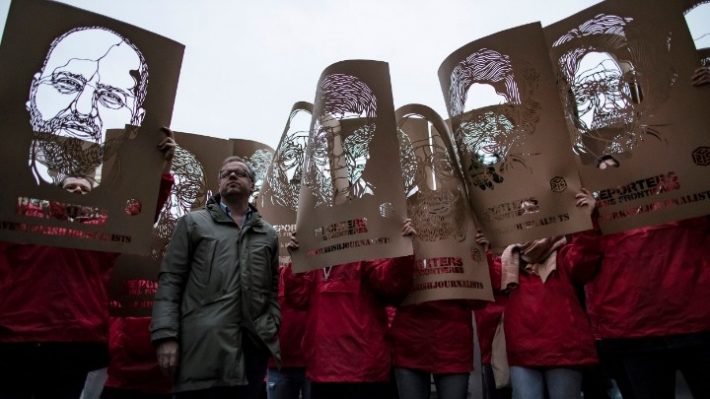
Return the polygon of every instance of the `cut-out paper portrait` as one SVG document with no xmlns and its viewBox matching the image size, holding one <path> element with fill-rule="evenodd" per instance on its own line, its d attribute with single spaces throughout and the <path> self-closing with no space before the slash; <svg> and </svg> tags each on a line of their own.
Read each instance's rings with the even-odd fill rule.
<svg viewBox="0 0 710 399">
<path fill-rule="evenodd" d="M 458 147 L 474 156 L 464 159 L 466 171 L 472 185 L 472 189 L 494 189 L 496 184 L 503 182 L 506 171 L 516 166 L 526 167 L 526 159 L 536 154 L 514 152 L 534 131 L 539 118 L 540 107 L 533 97 L 533 92 L 539 83 L 535 71 L 527 65 L 521 64 L 519 69 L 514 71 L 510 56 L 488 48 L 480 48 L 458 63 L 450 74 L 449 99 L 450 115 L 457 125 L 455 136 Z M 476 95 L 475 86 L 487 86 L 493 89 L 497 104 L 470 109 L 466 106 L 472 103 L 476 106 L 476 98 L 469 98 Z M 521 76 L 517 80 L 516 73 Z"/>
<path fill-rule="evenodd" d="M 638 70 L 646 58 L 651 58 L 650 52 L 630 47 L 626 39 L 625 27 L 634 19 L 617 15 L 601 13 L 595 16 L 557 38 L 552 45 L 558 68 L 562 75 L 562 88 L 568 97 L 566 103 L 572 112 L 573 150 L 584 164 L 594 164 L 598 169 L 603 170 L 619 167 L 623 159 L 629 157 L 637 145 L 646 138 L 651 137 L 662 140 L 662 129 L 644 124 L 643 119 L 645 105 L 643 88 L 649 86 L 642 81 L 643 72 Z M 668 87 L 675 78 L 670 76 Z M 670 66 L 666 60 L 665 65 L 668 71 Z"/>
<path fill-rule="evenodd" d="M 454 148 L 449 138 L 450 133 L 446 124 L 440 116 L 430 108 L 420 104 L 410 104 L 397 109 L 398 125 L 402 168 L 404 172 L 408 214 L 417 233 L 414 239 L 414 252 L 416 260 L 413 289 L 404 303 L 416 303 L 435 300 L 452 299 L 492 299 L 492 294 L 485 252 L 474 240 L 477 229 L 473 222 L 469 208 L 464 181 L 457 163 Z"/>
<path fill-rule="evenodd" d="M 202 166 L 193 153 L 177 145 L 171 167 L 171 171 L 174 181 L 170 194 L 159 214 L 153 229 L 151 251 L 149 256 L 141 256 L 124 254 L 118 259 L 111 276 L 109 288 L 110 308 L 113 315 L 122 316 L 147 316 L 151 314 L 153 298 L 157 287 L 157 277 L 162 259 L 178 219 L 192 210 L 202 208 L 206 202 L 206 176 Z"/>
<path fill-rule="evenodd" d="M 357 60 L 337 63 L 327 68 L 319 80 L 307 149 L 305 155 L 297 224 L 301 249 L 292 255 L 295 270 L 301 271 L 354 261 L 411 254 L 411 245 L 399 233 L 406 212 L 404 197 L 396 188 L 401 186 L 401 172 L 398 159 L 390 155 L 398 152 L 393 104 L 387 64 L 382 62 Z M 384 217 L 379 209 L 388 209 Z"/>
<path fill-rule="evenodd" d="M 30 165 L 37 183 L 43 181 L 52 184 L 60 184 L 67 176 L 81 176 L 89 179 L 95 188 L 99 183 L 107 129 L 122 129 L 127 124 L 140 126 L 146 112 L 142 107 L 147 91 L 148 81 L 148 65 L 140 50 L 126 38 L 108 28 L 97 26 L 73 28 L 54 39 L 39 71 L 33 77 L 26 106 L 29 113 L 29 122 L 35 135 L 30 152 Z"/>
<path fill-rule="evenodd" d="M 468 191 L 471 206 L 482 228 L 495 246 L 518 242 L 580 230 L 588 226 L 583 213 L 574 209 L 574 197 L 580 186 L 573 159 L 569 151 L 569 141 L 561 105 L 558 97 L 542 29 L 539 24 L 530 24 L 507 30 L 472 42 L 450 54 L 439 68 L 439 77 L 449 114 L 454 139 Z"/>
<path fill-rule="evenodd" d="M 581 176 L 587 188 L 597 191 L 602 231 L 611 232 L 707 213 L 708 201 L 701 199 L 708 188 L 707 168 L 702 165 L 708 142 L 709 117 L 701 104 L 708 104 L 707 90 L 692 85 L 692 78 L 698 66 L 698 55 L 683 17 L 682 4 L 675 2 L 645 2 L 631 0 L 627 1 L 605 1 L 545 28 L 545 34 L 548 42 L 571 135 L 572 149 L 577 159 Z"/>
<path fill-rule="evenodd" d="M 310 124 L 312 117 L 312 104 L 307 102 L 297 102 L 293 107 L 290 113 L 280 141 L 275 152 L 256 202 L 257 207 L 265 220 L 268 220 L 279 234 L 279 254 L 280 264 L 285 265 L 291 262 L 289 253 L 285 245 L 289 242 L 291 232 L 295 232 L 300 189 L 303 178 L 304 157 L 307 146 Z"/>
<path fill-rule="evenodd" d="M 184 48 L 181 44 L 125 23 L 56 2 L 29 0 L 12 2 L 0 48 L 0 59 L 13 61 L 0 64 L 0 93 L 0 127 L 5 139 L 0 149 L 0 174 L 2 181 L 11 182 L 0 194 L 0 227 L 0 239 L 81 248 L 147 254 L 150 250 L 150 233 L 158 191 L 162 159 L 155 146 L 165 137 L 160 127 L 169 126 Z M 63 204 L 68 209 L 101 209 L 104 216 L 101 228 L 77 225 L 68 220 L 30 218 L 15 211 L 15 203 L 22 198 L 41 203 Z M 73 195 L 64 188 L 78 185 L 85 196 Z"/>
</svg>

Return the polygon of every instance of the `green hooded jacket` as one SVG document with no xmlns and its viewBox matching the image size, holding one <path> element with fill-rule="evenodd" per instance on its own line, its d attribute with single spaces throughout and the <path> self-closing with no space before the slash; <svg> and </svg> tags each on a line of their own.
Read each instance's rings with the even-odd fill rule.
<svg viewBox="0 0 710 399">
<path fill-rule="evenodd" d="M 174 390 L 178 392 L 204 389 L 221 386 L 247 385 L 241 340 L 250 339 L 243 334 L 245 329 L 260 339 L 276 359 L 280 358 L 278 336 L 280 313 L 278 302 L 278 237 L 273 227 L 263 220 L 254 207 L 241 230 L 219 206 L 219 195 L 214 195 L 203 209 L 189 213 L 178 221 L 161 266 L 158 289 L 155 297 L 151 327 L 151 338 L 154 343 L 168 339 L 176 339 L 179 344 L 178 368 L 176 372 Z"/>
</svg>

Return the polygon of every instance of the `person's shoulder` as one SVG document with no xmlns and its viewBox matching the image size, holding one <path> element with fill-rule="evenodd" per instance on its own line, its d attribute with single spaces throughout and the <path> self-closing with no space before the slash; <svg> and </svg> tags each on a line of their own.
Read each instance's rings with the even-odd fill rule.
<svg viewBox="0 0 710 399">
<path fill-rule="evenodd" d="M 200 209 L 194 210 L 187 213 L 182 218 L 188 225 L 211 222 L 213 219 L 208 209 L 202 208 Z"/>
</svg>

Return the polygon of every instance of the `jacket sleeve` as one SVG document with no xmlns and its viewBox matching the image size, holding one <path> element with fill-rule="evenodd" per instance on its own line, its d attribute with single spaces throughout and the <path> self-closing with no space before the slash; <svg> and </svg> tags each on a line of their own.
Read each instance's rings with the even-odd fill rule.
<svg viewBox="0 0 710 399">
<path fill-rule="evenodd" d="M 274 240 L 272 246 L 270 265 L 271 273 L 271 285 L 272 289 L 269 301 L 269 307 L 268 311 L 273 317 L 273 319 L 276 324 L 278 330 L 281 324 L 281 313 L 278 299 L 279 295 L 279 283 L 280 279 L 279 262 L 279 248 L 278 235 L 274 233 Z"/>
<path fill-rule="evenodd" d="M 154 222 L 157 221 L 162 209 L 166 202 L 171 192 L 174 182 L 173 174 L 165 173 L 161 175 L 160 187 L 159 190 L 157 203 L 154 218 Z"/>
<path fill-rule="evenodd" d="M 179 334 L 180 310 L 184 289 L 189 276 L 193 251 L 192 244 L 190 238 L 189 215 L 178 220 L 172 237 L 162 263 L 158 281 L 158 286 L 155 296 L 152 313 L 151 334 L 151 342 L 167 339 L 177 339 Z"/>
<path fill-rule="evenodd" d="M 284 294 L 286 302 L 294 308 L 303 310 L 308 308 L 311 294 L 315 284 L 315 271 L 295 274 L 292 271 L 291 264 L 284 270 Z"/>
<path fill-rule="evenodd" d="M 501 288 L 502 276 L 502 265 L 500 256 L 497 256 L 490 251 L 486 251 L 486 256 L 489 269 L 492 290 L 497 294 L 501 294 L 502 292 Z"/>
<path fill-rule="evenodd" d="M 368 262 L 365 262 L 365 278 L 368 284 L 372 287 L 376 294 L 385 299 L 388 303 L 397 304 L 403 300 L 409 293 L 413 286 L 413 277 L 415 262 L 414 256 L 410 255 L 391 259 L 380 259 Z"/>
<path fill-rule="evenodd" d="M 558 267 L 566 270 L 571 280 L 574 284 L 583 285 L 590 281 L 597 272 L 602 260 L 601 237 L 598 231 L 594 230 L 590 230 L 568 236 L 568 243 L 558 250 L 557 261 Z"/>
</svg>

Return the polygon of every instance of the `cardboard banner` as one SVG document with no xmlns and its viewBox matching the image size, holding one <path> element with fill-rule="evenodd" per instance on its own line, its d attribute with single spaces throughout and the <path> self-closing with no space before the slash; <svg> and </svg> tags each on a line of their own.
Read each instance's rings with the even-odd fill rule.
<svg viewBox="0 0 710 399">
<path fill-rule="evenodd" d="M 671 2 L 606 1 L 545 28 L 559 82 L 572 139 L 572 145 L 584 185 L 596 191 L 600 208 L 600 226 L 606 234 L 632 228 L 699 216 L 710 213 L 710 118 L 706 108 L 710 101 L 710 88 L 691 86 L 691 77 L 698 65 L 698 55 L 678 4 Z"/>
<path fill-rule="evenodd" d="M 401 228 L 406 216 L 406 204 L 402 189 L 401 169 L 398 158 L 391 155 L 399 153 L 388 63 L 364 60 L 352 60 L 337 63 L 326 68 L 319 80 L 304 167 L 304 177 L 300 192 L 297 226 L 300 249 L 292 254 L 294 271 L 301 272 L 355 261 L 398 257 L 412 254 L 411 238 L 401 236 Z"/>
<path fill-rule="evenodd" d="M 256 205 L 264 219 L 273 225 L 279 236 L 279 260 L 281 265 L 285 266 L 292 262 L 286 246 L 290 239 L 290 234 L 296 231 L 296 225 L 299 195 L 303 176 L 304 156 L 306 151 L 312 114 L 312 104 L 307 102 L 298 102 L 293 106 L 282 135 L 265 178 L 260 195 L 257 199 Z"/>
<path fill-rule="evenodd" d="M 160 213 L 153 229 L 150 256 L 123 255 L 119 258 L 113 271 L 109 286 L 110 308 L 112 314 L 118 316 L 150 316 L 153 298 L 157 284 L 157 279 L 162 259 L 178 219 L 189 212 L 203 207 L 212 193 L 218 190 L 218 174 L 223 160 L 232 155 L 242 156 L 254 169 L 257 175 L 256 189 L 264 177 L 264 173 L 258 174 L 265 169 L 262 165 L 266 162 L 270 163 L 273 152 L 269 146 L 249 140 L 222 139 L 177 132 L 175 136 L 177 147 L 171 170 L 175 182 L 170 195 Z"/>
<path fill-rule="evenodd" d="M 106 17 L 54 2 L 29 0 L 12 2 L 0 48 L 0 77 L 0 130 L 7 139 L 0 148 L 0 180 L 6 183 L 0 194 L 0 240 L 129 253 L 147 253 L 150 246 L 150 232 L 157 195 L 162 158 L 155 146 L 164 138 L 159 127 L 169 125 L 184 47 L 180 44 L 147 31 Z M 79 187 L 86 195 L 67 192 L 62 186 L 73 189 Z M 128 125 L 141 125 L 137 128 L 124 129 Z"/>
<path fill-rule="evenodd" d="M 419 104 L 408 104 L 396 110 L 400 138 L 400 157 L 404 174 L 405 194 L 407 198 L 407 212 L 417 232 L 413 241 L 416 264 L 413 289 L 403 303 L 410 304 L 446 299 L 493 300 L 485 249 L 475 243 L 477 228 L 471 216 L 463 177 L 458 166 L 448 127 L 441 117 L 430 108 Z"/>
<path fill-rule="evenodd" d="M 449 113 L 453 133 L 468 189 L 471 206 L 482 228 L 494 247 L 515 243 L 591 229 L 591 222 L 587 213 L 575 207 L 575 196 L 581 189 L 571 152 L 562 109 L 557 92 L 542 29 L 538 22 L 507 30 L 472 42 L 452 53 L 442 64 L 439 70 L 439 77 Z M 494 105 L 482 106 L 469 103 L 477 100 L 474 90 L 487 89 L 495 94 Z"/>
</svg>

